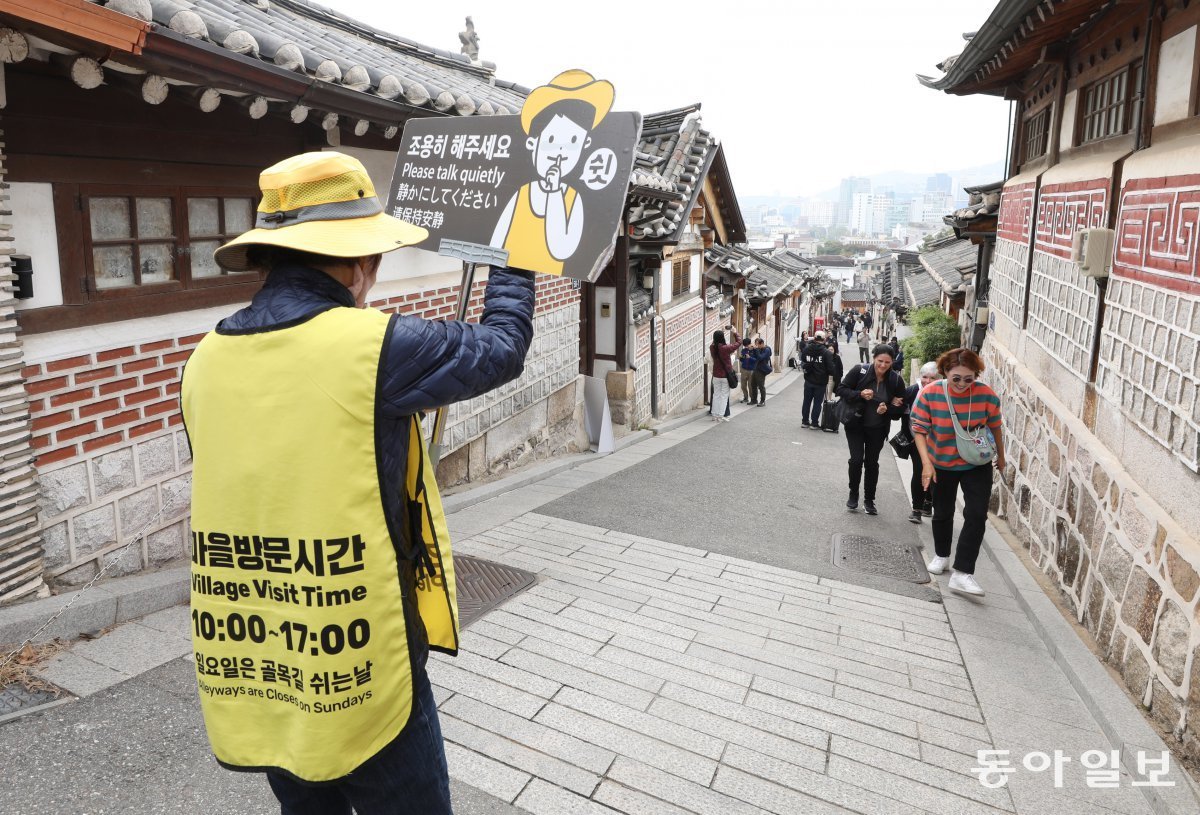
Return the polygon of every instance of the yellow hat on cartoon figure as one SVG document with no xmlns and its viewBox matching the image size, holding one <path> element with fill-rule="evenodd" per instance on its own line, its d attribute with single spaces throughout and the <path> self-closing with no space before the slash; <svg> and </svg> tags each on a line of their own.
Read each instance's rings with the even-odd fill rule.
<svg viewBox="0 0 1200 815">
<path fill-rule="evenodd" d="M 593 129 L 605 117 L 611 108 L 615 97 L 615 90 L 612 84 L 605 80 L 598 80 L 589 73 L 579 69 L 571 69 L 556 76 L 546 85 L 534 89 L 529 95 L 521 110 L 521 124 L 525 133 L 529 134 L 533 120 L 544 110 L 557 102 L 565 100 L 577 100 L 585 102 L 594 107 L 596 111 L 592 125 Z"/>
</svg>

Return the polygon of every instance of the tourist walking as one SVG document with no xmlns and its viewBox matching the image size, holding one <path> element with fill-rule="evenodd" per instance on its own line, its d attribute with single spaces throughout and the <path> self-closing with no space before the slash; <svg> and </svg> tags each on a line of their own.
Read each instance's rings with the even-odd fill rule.
<svg viewBox="0 0 1200 815">
<path fill-rule="evenodd" d="M 964 502 L 963 523 L 954 553 L 953 573 L 947 587 L 952 591 L 976 596 L 985 594 L 974 576 L 977 558 L 984 533 L 993 478 L 993 467 L 1002 471 L 1005 466 L 1005 451 L 1001 426 L 1000 402 L 994 390 L 977 379 L 984 370 L 984 363 L 974 351 L 962 347 L 945 353 L 936 362 L 941 379 L 922 389 L 912 408 L 912 427 L 922 465 L 922 486 L 934 486 L 932 526 L 935 554 L 926 567 L 933 574 L 941 574 L 950 561 L 956 498 L 961 487 Z"/>
<path fill-rule="evenodd" d="M 893 355 L 890 346 L 880 344 L 873 350 L 872 362 L 854 367 L 842 380 L 838 390 L 839 397 L 855 410 L 855 416 L 845 423 L 846 435 L 850 456 L 848 463 L 849 496 L 845 506 L 850 511 L 857 511 L 862 481 L 863 507 L 868 515 L 877 515 L 875 501 L 879 472 L 879 455 L 885 442 L 892 421 L 901 418 L 904 408 L 905 383 L 898 373 L 892 370 Z"/>
<path fill-rule="evenodd" d="M 923 465 L 919 454 L 909 455 L 912 466 L 912 475 L 910 480 L 911 512 L 909 519 L 911 523 L 922 524 L 922 518 L 932 516 L 932 483 L 927 488 L 922 482 Z M 922 389 L 938 379 L 937 362 L 928 362 L 921 367 L 919 381 L 908 387 L 905 393 L 905 413 L 902 417 L 902 430 L 915 441 L 911 424 L 911 411 L 917 397 Z"/>
<path fill-rule="evenodd" d="M 802 408 L 802 428 L 820 428 L 820 414 L 830 376 L 836 371 L 832 353 L 825 343 L 825 333 L 818 330 L 802 351 L 801 360 L 804 382 L 804 394 Z"/>
<path fill-rule="evenodd" d="M 754 342 L 754 353 L 755 367 L 753 373 L 751 391 L 751 403 L 759 407 L 764 406 L 766 395 L 765 382 L 767 375 L 772 372 L 772 350 L 760 336 Z"/>
<path fill-rule="evenodd" d="M 867 363 L 871 357 L 870 353 L 871 343 L 869 331 L 864 327 L 859 333 L 858 340 L 858 344 L 861 363 Z"/>
<path fill-rule="evenodd" d="M 731 325 L 726 327 L 731 331 L 733 342 L 726 343 L 725 331 L 719 330 L 714 332 L 709 350 L 713 363 L 712 383 L 713 387 L 710 411 L 713 421 L 729 421 L 727 415 L 731 390 L 730 377 L 736 379 L 735 367 L 731 360 L 732 354 L 739 349 L 740 339 Z"/>
</svg>

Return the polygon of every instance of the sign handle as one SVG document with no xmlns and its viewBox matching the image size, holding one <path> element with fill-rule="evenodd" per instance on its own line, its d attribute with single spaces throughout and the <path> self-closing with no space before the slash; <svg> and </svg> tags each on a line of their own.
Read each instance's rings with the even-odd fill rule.
<svg viewBox="0 0 1200 815">
<path fill-rule="evenodd" d="M 473 243 L 449 239 L 440 240 L 438 255 L 460 259 L 463 263 L 463 273 L 455 319 L 460 321 L 465 320 L 467 313 L 477 265 L 502 268 L 507 265 L 508 251 L 504 249 Z M 443 448 L 443 438 L 448 407 L 442 406 L 436 410 L 429 453 L 430 460 L 435 468 L 439 462 Z"/>
</svg>

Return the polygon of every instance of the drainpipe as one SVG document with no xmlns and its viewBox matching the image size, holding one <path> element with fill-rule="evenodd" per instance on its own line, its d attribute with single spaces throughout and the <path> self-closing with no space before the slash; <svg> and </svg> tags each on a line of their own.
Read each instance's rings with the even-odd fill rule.
<svg viewBox="0 0 1200 815">
<path fill-rule="evenodd" d="M 658 295 L 660 267 L 652 269 L 652 283 L 651 292 L 652 304 L 650 334 L 651 353 L 650 362 L 651 388 L 650 387 L 652 418 L 659 419 L 658 378 L 657 349 L 657 333 L 656 328 L 658 317 Z"/>
</svg>

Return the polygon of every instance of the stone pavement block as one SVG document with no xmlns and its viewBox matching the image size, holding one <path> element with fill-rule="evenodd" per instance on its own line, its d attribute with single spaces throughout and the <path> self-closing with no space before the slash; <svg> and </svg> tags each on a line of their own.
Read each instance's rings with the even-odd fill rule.
<svg viewBox="0 0 1200 815">
<path fill-rule="evenodd" d="M 511 526 L 507 525 L 486 531 L 484 535 L 488 540 L 511 543 L 518 547 L 524 547 L 534 553 L 544 553 L 561 557 L 568 557 L 581 549 L 580 543 L 570 536 L 564 535 L 546 534 L 545 530 L 521 531 L 514 530 Z"/>
<path fill-rule="evenodd" d="M 916 727 L 907 722 L 902 724 L 912 726 L 908 732 L 899 732 L 870 725 L 857 720 L 818 709 L 805 706 L 773 696 L 752 692 L 746 700 L 746 706 L 804 725 L 831 733 L 839 733 L 855 740 L 874 745 L 915 758 L 919 756 L 919 746 L 916 736 Z"/>
<path fill-rule="evenodd" d="M 506 604 L 504 610 L 510 614 L 581 637 L 600 643 L 610 642 L 614 635 L 612 631 L 602 627 L 582 622 L 562 614 L 553 614 L 519 604 Z"/>
<path fill-rule="evenodd" d="M 782 610 L 764 614 L 743 607 L 722 603 L 714 610 L 715 614 L 734 620 L 766 627 L 771 634 L 786 635 L 793 639 L 831 644 L 836 644 L 837 635 L 831 632 L 830 617 L 826 615 L 814 620 L 810 614 L 797 616 L 790 612 L 788 606 L 783 606 Z"/>
<path fill-rule="evenodd" d="M 38 677 L 52 683 L 77 696 L 85 697 L 129 679 L 130 675 L 102 664 L 90 661 L 70 651 L 65 651 L 56 655 L 35 673 Z"/>
<path fill-rule="evenodd" d="M 890 676 L 898 683 L 907 685 L 907 672 L 903 671 L 904 666 L 897 664 L 892 668 L 878 668 L 822 650 L 831 647 L 821 643 L 812 643 L 810 647 L 803 647 L 794 643 L 769 640 L 762 646 L 700 632 L 697 636 L 696 643 L 738 654 L 759 662 L 765 662 L 822 678 L 833 679 L 835 672 L 846 671 L 855 672 L 875 678 Z"/>
<path fill-rule="evenodd" d="M 95 586 L 87 592 L 72 592 L 0 608 L 0 643 L 21 643 L 31 637 L 51 619 L 58 615 L 49 626 L 36 635 L 35 642 L 46 642 L 56 638 L 73 639 L 82 633 L 92 632 L 114 624 L 117 611 L 117 597 L 102 586 Z"/>
<path fill-rule="evenodd" d="M 632 624 L 643 630 L 665 635 L 677 640 L 685 640 L 685 647 L 695 638 L 696 630 L 692 627 L 674 624 L 652 617 L 637 609 L 632 611 L 584 598 L 576 598 L 572 604 L 575 609 L 579 609 L 606 618 Z"/>
<path fill-rule="evenodd" d="M 940 815 L 998 815 L 998 813 L 1015 811 L 1011 803 L 999 808 L 981 802 L 971 798 L 966 798 L 927 784 L 868 765 L 853 761 L 838 755 L 830 757 L 828 772 L 830 776 L 866 789 L 887 791 L 888 796 L 926 811 Z"/>
<path fill-rule="evenodd" d="M 136 619 L 166 608 L 188 603 L 190 598 L 190 566 L 181 566 L 135 575 L 122 580 L 118 591 L 115 586 L 109 588 L 118 598 L 116 622 L 122 622 Z"/>
<path fill-rule="evenodd" d="M 982 721 L 978 703 L 970 693 L 949 688 L 938 688 L 939 693 L 930 693 L 928 687 L 906 689 L 898 686 L 847 673 L 838 677 L 838 683 L 862 691 L 908 703 L 915 706 L 928 708 L 975 721 Z"/>
<path fill-rule="evenodd" d="M 662 687 L 664 680 L 637 669 L 632 669 L 607 660 L 601 655 L 589 655 L 531 635 L 524 640 L 519 650 L 523 653 L 537 654 L 567 665 L 593 673 L 599 674 L 628 686 L 655 693 Z"/>
<path fill-rule="evenodd" d="M 178 635 L 189 639 L 191 635 L 190 605 L 184 604 L 161 610 L 146 616 L 138 620 L 138 624 L 155 630 Z"/>
<path fill-rule="evenodd" d="M 615 811 L 608 807 L 534 778 L 515 803 L 518 807 L 535 815 L 612 815 Z"/>
<path fill-rule="evenodd" d="M 600 614 L 576 605 L 563 611 L 562 616 L 609 631 L 614 634 L 637 639 L 653 647 L 683 653 L 694 638 L 694 632 L 686 632 L 686 636 L 664 633 L 641 623 L 639 617 L 632 615 L 630 620 L 621 620 L 609 615 Z"/>
<path fill-rule="evenodd" d="M 735 769 L 721 766 L 712 785 L 712 789 L 760 808 L 764 811 L 778 815 L 845 815 L 843 809 Z"/>
<path fill-rule="evenodd" d="M 431 663 L 436 661 L 436 667 L 431 667 L 430 674 L 437 684 L 451 691 L 494 706 L 525 718 L 531 718 L 546 704 L 546 700 L 520 690 L 459 668 L 452 662 L 452 658 L 439 655 L 432 655 Z"/>
<path fill-rule="evenodd" d="M 717 592 L 699 591 L 686 586 L 682 586 L 651 577 L 644 573 L 621 566 L 613 571 L 611 575 L 606 579 L 610 582 L 614 580 L 628 581 L 654 591 L 656 595 L 680 604 L 705 610 L 712 610 L 720 596 Z"/>
<path fill-rule="evenodd" d="M 744 684 L 725 680 L 711 675 L 718 666 L 705 665 L 703 660 L 672 654 L 670 659 L 656 660 L 645 654 L 649 649 L 635 650 L 608 645 L 599 652 L 601 657 L 624 667 L 646 672 L 661 679 L 675 682 L 730 701 L 739 702 L 744 699 L 749 685 L 748 681 Z M 697 665 L 705 667 L 707 671 L 694 670 Z M 627 639 L 623 643 L 628 646 L 634 644 Z"/>
<path fill-rule="evenodd" d="M 938 670 L 926 668 L 922 666 L 909 666 L 908 672 L 912 678 L 924 680 L 928 682 L 969 692 L 972 687 L 972 681 L 966 677 L 950 675 Z"/>
<path fill-rule="evenodd" d="M 528 672 L 553 680 L 561 685 L 576 689 L 644 711 L 649 707 L 653 694 L 599 673 L 577 667 L 522 649 L 514 649 L 503 657 L 503 662 L 523 669 Z M 603 663 L 592 659 L 592 668 L 603 671 Z"/>
<path fill-rule="evenodd" d="M 749 595 L 737 597 L 722 593 L 719 598 L 716 610 L 720 612 L 727 608 L 733 608 L 768 619 L 779 619 L 780 615 L 781 601 L 765 597 L 758 597 Z M 698 590 L 705 585 L 690 581 Z M 681 584 L 683 581 L 673 581 Z"/>
<path fill-rule="evenodd" d="M 639 614 L 650 616 L 699 632 L 703 631 L 735 638 L 743 638 L 748 636 L 753 639 L 764 640 L 771 630 L 766 626 L 748 622 L 735 622 L 727 615 L 709 610 L 692 609 L 657 597 L 651 597 L 643 609 L 639 610 Z"/>
<path fill-rule="evenodd" d="M 790 587 L 801 589 L 806 593 L 818 594 L 827 597 L 831 589 L 822 585 L 818 576 L 754 561 L 738 558 L 723 554 L 709 552 L 708 560 L 725 564 L 725 572 L 759 580 L 774 588 Z M 739 577 L 739 582 L 745 581 Z"/>
<path fill-rule="evenodd" d="M 835 690 L 835 698 L 863 706 L 867 708 L 874 706 L 886 709 L 890 714 L 917 722 L 923 722 L 973 738 L 984 739 L 988 738 L 988 731 L 983 722 L 983 717 L 977 707 L 957 706 L 945 713 L 927 707 L 891 699 L 881 699 L 876 694 L 843 685 L 839 685 Z"/>
<path fill-rule="evenodd" d="M 510 646 L 515 645 L 523 640 L 526 635 L 522 633 L 498 624 L 492 619 L 485 617 L 472 623 L 469 631 Z"/>
<path fill-rule="evenodd" d="M 903 621 L 894 617 L 871 612 L 863 612 L 852 609 L 834 607 L 825 601 L 815 601 L 792 597 L 783 602 L 780 612 L 784 619 L 808 620 L 812 619 L 832 625 L 849 625 L 856 622 L 893 628 L 903 630 Z"/>
<path fill-rule="evenodd" d="M 646 794 L 606 779 L 601 784 L 592 799 L 623 813 L 637 813 L 637 815 L 693 815 L 687 811 Z"/>
<path fill-rule="evenodd" d="M 700 784 L 709 784 L 716 770 L 717 762 L 619 725 L 552 702 L 536 715 L 533 721 L 569 734 L 620 755 L 634 755 L 644 762 Z"/>
<path fill-rule="evenodd" d="M 619 568 L 628 571 L 639 573 L 656 580 L 667 580 L 675 575 L 677 571 L 676 567 L 663 560 L 651 560 L 640 555 L 629 559 L 624 554 L 615 556 L 608 553 L 600 553 L 590 550 L 581 550 L 572 555 L 578 559 L 594 565 L 599 568 L 611 570 Z"/>
<path fill-rule="evenodd" d="M 439 685 L 431 681 L 431 686 L 436 706 L 440 707 L 449 700 L 456 697 L 454 692 Z"/>
<path fill-rule="evenodd" d="M 1061 693 L 1032 691 L 1027 693 L 1019 686 L 990 682 L 978 684 L 977 695 L 988 711 L 994 708 L 1006 708 L 1047 720 L 1072 726 L 1080 722 L 1091 721 L 1091 716 L 1087 708 L 1077 696 L 1068 695 L 1071 686 L 1061 687 Z"/>
<path fill-rule="evenodd" d="M 476 654 L 491 659 L 498 659 L 512 647 L 507 643 L 493 639 L 476 631 L 474 625 L 470 629 L 462 631 L 460 637 L 460 652 Z"/>
<path fill-rule="evenodd" d="M 546 699 L 552 698 L 562 687 L 560 683 L 500 661 L 496 661 L 473 653 L 460 652 L 453 662 L 457 668 L 519 689 L 527 693 Z"/>
<path fill-rule="evenodd" d="M 605 774 L 615 758 L 615 753 L 551 728 L 458 694 L 440 707 L 447 714 L 541 752 L 598 775 Z"/>
<path fill-rule="evenodd" d="M 955 643 L 921 636 L 915 636 L 909 632 L 897 629 L 875 629 L 871 630 L 844 625 L 840 630 L 840 637 L 857 640 L 935 659 L 961 664 L 961 655 Z"/>
<path fill-rule="evenodd" d="M 517 547 L 503 546 L 474 537 L 459 541 L 455 532 L 452 528 L 450 532 L 453 541 L 453 550 L 455 555 L 467 555 L 503 563 L 509 553 Z"/>
<path fill-rule="evenodd" d="M 1010 745 L 1034 745 L 1038 751 L 1051 752 L 1058 748 L 1069 754 L 1080 754 L 1085 751 L 1096 749 L 1108 749 L 1108 742 L 1099 727 L 1089 718 L 1079 722 L 1080 727 L 1050 721 L 1012 709 L 988 705 L 985 709 L 985 715 L 996 749 L 1013 749 Z"/>
<path fill-rule="evenodd" d="M 525 591 L 506 601 L 505 605 L 509 607 L 521 606 L 535 609 L 552 614 L 557 614 L 561 612 L 572 603 L 574 598 L 569 597 L 563 598 L 549 596 L 541 591 L 539 586 L 533 586 L 530 591 Z"/>
<path fill-rule="evenodd" d="M 813 709 L 914 738 L 917 734 L 916 722 L 909 718 L 882 711 L 881 707 L 893 708 L 893 703 L 878 701 L 866 694 L 867 699 L 852 701 L 840 698 L 845 686 L 838 686 L 833 697 L 817 694 L 763 677 L 755 677 L 752 686 L 755 692 L 772 696 Z"/>
<path fill-rule="evenodd" d="M 856 587 L 848 584 L 838 585 L 836 581 L 823 580 L 821 584 L 830 587 L 829 602 L 831 606 L 842 608 L 850 608 L 877 613 L 894 612 L 888 616 L 901 617 L 923 618 L 936 623 L 946 623 L 946 614 L 941 604 L 879 591 L 863 587 Z"/>
<path fill-rule="evenodd" d="M 917 665 L 964 678 L 968 675 L 959 658 L 949 659 L 946 655 L 935 657 L 927 656 L 903 647 L 892 647 L 869 642 L 855 638 L 841 635 L 838 644 L 844 648 L 881 657 L 909 665 Z"/>
<path fill-rule="evenodd" d="M 593 580 L 585 579 L 573 574 L 568 574 L 550 567 L 544 572 L 544 577 L 548 584 L 553 585 L 563 591 L 568 591 L 582 597 L 588 597 L 599 602 L 609 602 L 624 609 L 635 611 L 651 599 L 651 594 L 633 590 L 618 584 L 599 583 Z"/>
<path fill-rule="evenodd" d="M 726 742 L 752 748 L 791 764 L 819 772 L 823 772 L 826 760 L 826 750 L 816 748 L 728 719 L 704 709 L 699 709 L 665 698 L 654 699 L 648 713 L 675 723 L 692 728 Z"/>
<path fill-rule="evenodd" d="M 448 715 L 442 715 L 440 719 L 440 725 L 445 739 L 489 758 L 585 796 L 590 796 L 600 782 L 600 776 L 574 766 L 550 755 L 529 748 L 506 737 Z"/>
<path fill-rule="evenodd" d="M 730 702 L 681 685 L 666 683 L 661 692 L 661 697 L 694 710 L 702 710 L 726 720 L 780 736 L 788 741 L 826 752 L 830 734 L 822 729 L 745 705 Z"/>
<path fill-rule="evenodd" d="M 568 632 L 561 628 L 532 619 L 524 615 L 510 613 L 502 606 L 489 613 L 486 618 L 496 625 L 527 635 L 534 636 L 588 654 L 595 654 L 603 645 L 602 641 Z"/>
<path fill-rule="evenodd" d="M 1138 790 L 1130 786 L 1130 777 L 1123 772 L 1120 787 L 1113 789 L 1088 788 L 1081 772 L 1071 779 L 1064 777 L 1062 788 L 1055 788 L 1052 769 L 1035 774 L 1025 770 L 1020 763 L 1022 754 L 1008 758 L 1018 769 L 1008 777 L 1007 787 L 1020 815 L 1117 815 L 1150 815 L 1152 808 Z"/>
<path fill-rule="evenodd" d="M 687 650 L 690 656 L 712 663 L 750 671 L 755 675 L 772 679 L 817 693 L 832 696 L 834 685 L 831 679 L 819 678 L 820 674 L 826 671 L 831 678 L 834 672 L 818 667 L 804 666 L 800 669 L 781 667 L 765 661 L 747 662 L 745 657 L 726 651 L 699 644 L 694 644 Z"/>
<path fill-rule="evenodd" d="M 191 652 L 192 646 L 190 636 L 153 630 L 135 623 L 127 623 L 116 628 L 100 638 L 78 642 L 71 649 L 76 655 L 93 662 L 104 665 L 128 676 L 134 676 Z"/>
<path fill-rule="evenodd" d="M 987 618 L 995 615 L 1010 616 L 1014 619 L 1019 618 L 1027 622 L 1027 618 L 1022 607 L 1015 598 L 1002 595 L 993 596 L 989 593 L 983 601 L 971 600 L 956 594 L 948 593 L 943 596 L 943 604 L 952 620 L 962 616 L 980 617 Z"/>
<path fill-rule="evenodd" d="M 723 767 L 731 767 L 838 806 L 862 813 L 886 813 L 890 815 L 923 815 L 922 811 L 887 797 L 885 791 L 875 792 L 832 778 L 822 771 L 816 772 L 789 764 L 756 750 L 732 745 L 723 759 Z"/>
<path fill-rule="evenodd" d="M 609 778 L 627 786 L 681 805 L 686 811 L 702 815 L 755 815 L 757 808 L 703 786 L 679 778 L 637 761 L 626 758 L 618 758 L 609 773 Z"/>
<path fill-rule="evenodd" d="M 949 751 L 976 758 L 979 750 L 993 749 L 992 739 L 979 739 L 942 729 L 926 723 L 918 723 L 919 738 L 921 743 L 921 754 L 923 759 L 933 755 L 942 755 L 941 751 Z"/>
<path fill-rule="evenodd" d="M 555 703 L 654 738 L 699 755 L 714 759 L 719 759 L 725 747 L 725 742 L 688 726 L 675 724 L 635 708 L 571 688 L 564 688 L 554 699 Z"/>
<path fill-rule="evenodd" d="M 450 777 L 488 793 L 508 803 L 512 803 L 530 781 L 530 775 L 502 764 L 451 742 L 445 742 L 445 749 Z"/>
<path fill-rule="evenodd" d="M 748 579 L 734 579 L 728 576 L 701 573 L 698 568 L 689 565 L 685 565 L 677 570 L 672 581 L 684 585 L 691 585 L 699 591 L 715 591 L 727 600 L 742 600 L 767 609 L 778 609 L 778 605 L 787 596 L 782 592 Z"/>
<path fill-rule="evenodd" d="M 959 635 L 972 635 L 985 640 L 1000 640 L 1036 650 L 1043 650 L 1045 646 L 1027 619 L 1022 613 L 1019 617 L 1014 613 L 997 612 L 991 615 L 958 615 L 954 620 L 954 632 Z"/>
</svg>

